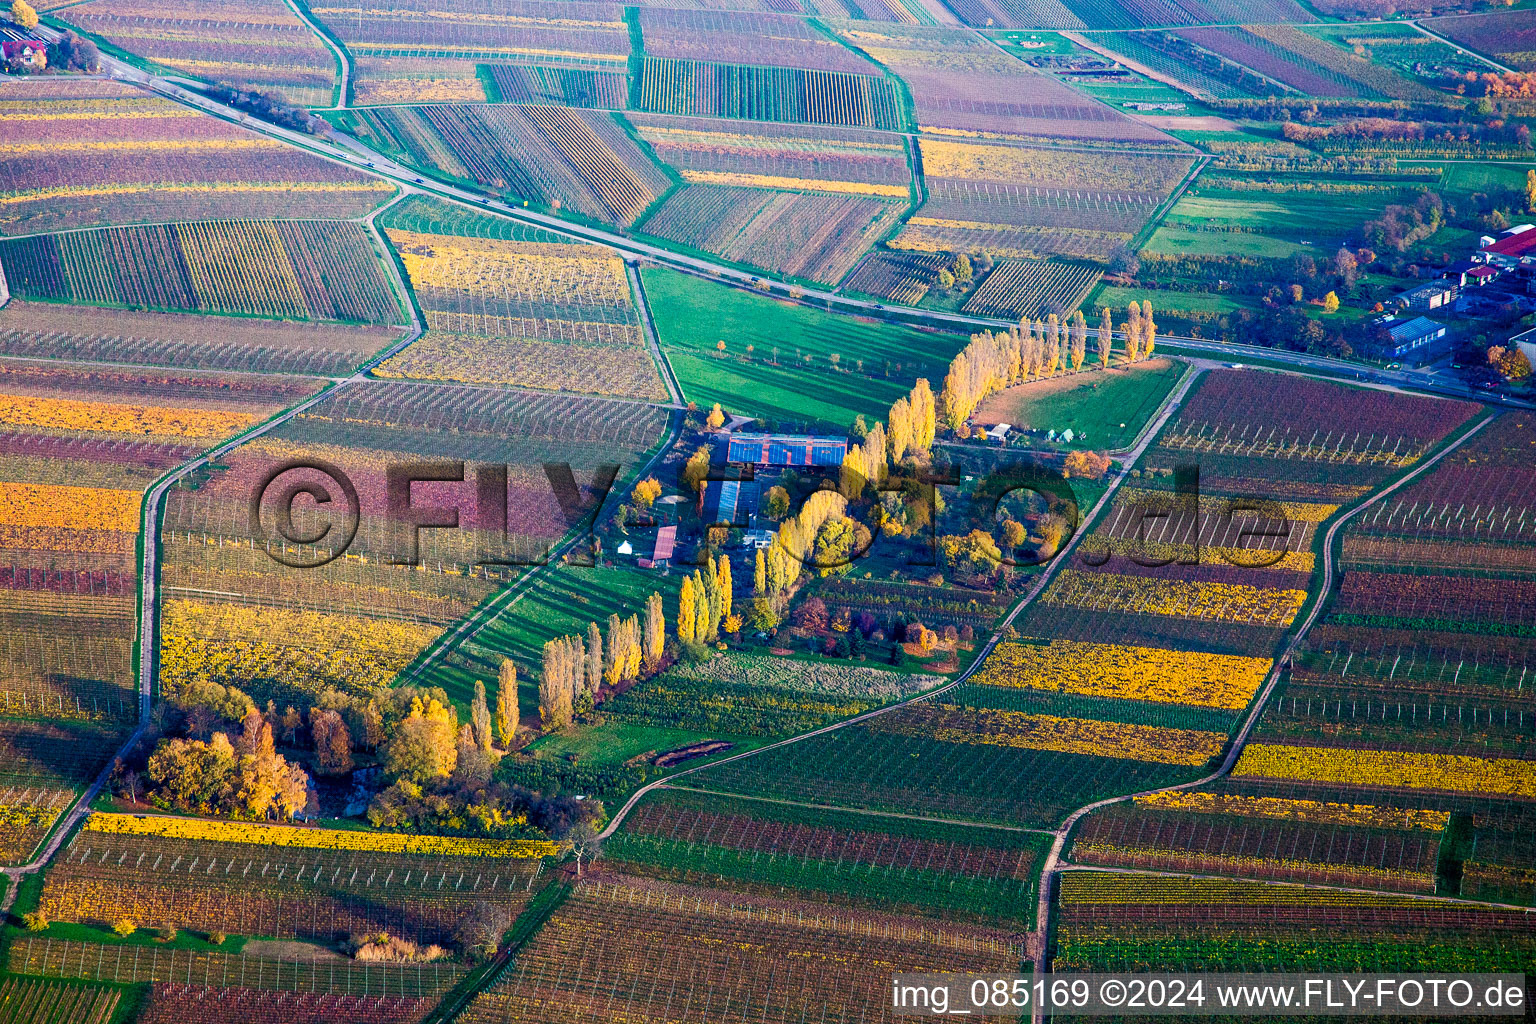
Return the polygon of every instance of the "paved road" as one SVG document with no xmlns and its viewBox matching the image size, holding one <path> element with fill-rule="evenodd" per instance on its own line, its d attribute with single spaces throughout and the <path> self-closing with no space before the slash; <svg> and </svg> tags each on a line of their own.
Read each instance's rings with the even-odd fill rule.
<svg viewBox="0 0 1536 1024">
<path fill-rule="evenodd" d="M 1340 531 L 1348 521 L 1417 478 L 1482 430 L 1497 417 L 1490 413 L 1455 440 L 1399 478 L 1335 519 L 1324 535 L 1321 584 L 1305 618 L 1295 629 L 1270 671 L 1265 683 L 1232 741 L 1220 766 L 1207 776 L 1190 782 L 1094 801 L 1075 810 L 1063 820 L 1045 860 L 1040 879 L 1035 934 L 1030 945 L 1041 952 L 1036 964 L 1036 977 L 1049 975 L 1048 946 L 1053 878 L 1062 869 L 1061 856 L 1066 842 L 1076 824 L 1086 815 L 1108 806 L 1152 794 L 1198 788 L 1227 776 L 1235 765 L 1279 682 L 1284 668 L 1325 607 L 1334 579 L 1333 545 Z M 1043 1020 L 1041 1008 L 1037 1006 L 1032 1015 L 1036 1024 Z"/>
<path fill-rule="evenodd" d="M 344 47 L 337 45 L 328 32 L 324 31 L 310 16 L 302 5 L 291 0 L 286 0 L 287 5 L 293 12 L 337 59 L 339 71 L 339 80 L 336 94 L 337 102 L 335 106 L 328 109 L 344 109 L 347 105 L 347 99 L 352 71 L 349 55 Z"/>
</svg>

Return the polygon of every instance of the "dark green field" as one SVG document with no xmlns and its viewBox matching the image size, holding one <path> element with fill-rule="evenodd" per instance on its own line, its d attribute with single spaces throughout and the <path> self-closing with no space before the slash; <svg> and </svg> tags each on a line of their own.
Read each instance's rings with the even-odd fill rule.
<svg viewBox="0 0 1536 1024">
<path fill-rule="evenodd" d="M 950 359 L 966 342 L 967 338 L 823 313 L 807 307 L 719 285 L 665 268 L 646 268 L 641 275 L 660 341 L 687 398 L 704 408 L 718 401 L 727 411 L 792 423 L 817 423 L 841 430 L 850 426 L 857 415 L 883 420 L 892 402 L 906 394 L 917 377 L 927 377 L 938 390 Z M 727 348 L 722 355 L 717 347 L 722 340 Z"/>
</svg>

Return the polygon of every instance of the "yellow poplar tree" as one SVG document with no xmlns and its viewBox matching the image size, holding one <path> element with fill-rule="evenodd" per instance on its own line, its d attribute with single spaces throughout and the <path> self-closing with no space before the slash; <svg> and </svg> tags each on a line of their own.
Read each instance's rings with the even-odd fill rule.
<svg viewBox="0 0 1536 1024">
<path fill-rule="evenodd" d="M 665 622 L 661 594 L 653 592 L 648 599 L 647 606 L 644 639 L 643 661 L 647 671 L 654 671 L 660 663 L 665 650 Z"/>
<path fill-rule="evenodd" d="M 911 393 L 913 446 L 921 452 L 927 452 L 932 446 L 936 432 L 936 404 L 929 382 L 926 378 L 918 378 Z"/>
<path fill-rule="evenodd" d="M 1070 331 L 1071 336 L 1070 355 L 1070 364 L 1073 372 L 1080 371 L 1086 355 L 1086 347 L 1087 325 L 1081 310 L 1077 310 L 1073 314 Z"/>
<path fill-rule="evenodd" d="M 694 592 L 692 577 L 683 579 L 679 595 L 679 607 L 677 623 L 678 639 L 686 644 L 695 642 L 696 603 L 697 599 Z"/>
<path fill-rule="evenodd" d="M 719 558 L 717 575 L 720 597 L 720 616 L 722 620 L 730 615 L 732 610 L 732 592 L 733 582 L 729 559 L 723 555 Z"/>
<path fill-rule="evenodd" d="M 515 735 L 518 724 L 518 701 L 515 663 L 510 658 L 502 658 L 498 673 L 495 719 L 496 731 L 502 746 L 509 747 Z"/>
<path fill-rule="evenodd" d="M 892 405 L 888 418 L 888 441 L 891 463 L 899 463 L 904 458 L 908 448 L 912 446 L 912 419 L 910 405 L 906 398 L 900 398 Z M 970 415 L 968 410 L 961 418 L 961 422 Z"/>
<path fill-rule="evenodd" d="M 1107 369 L 1111 365 L 1112 345 L 1112 332 L 1113 328 L 1111 310 L 1107 305 L 1101 308 L 1101 318 L 1098 330 L 1098 357 L 1102 366 Z"/>
</svg>

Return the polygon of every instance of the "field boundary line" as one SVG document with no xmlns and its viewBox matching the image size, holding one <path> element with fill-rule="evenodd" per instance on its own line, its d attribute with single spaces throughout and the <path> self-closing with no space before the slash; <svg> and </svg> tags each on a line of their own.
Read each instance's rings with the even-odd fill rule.
<svg viewBox="0 0 1536 1024">
<path fill-rule="evenodd" d="M 1479 421 L 1400 477 L 1336 517 L 1322 539 L 1322 575 L 1315 600 L 1301 624 L 1292 630 L 1290 637 L 1275 659 L 1264 684 L 1230 743 L 1220 766 L 1213 772 L 1196 780 L 1093 801 L 1070 813 L 1064 820 L 1044 862 L 1038 887 L 1039 899 L 1035 940 L 1041 955 L 1035 965 L 1036 978 L 1049 976 L 1049 944 L 1054 877 L 1062 868 L 1062 854 L 1071 831 L 1083 817 L 1101 808 L 1141 797 L 1196 788 L 1226 777 L 1235 765 L 1266 707 L 1297 647 L 1318 619 L 1332 592 L 1334 571 L 1333 547 L 1339 533 L 1349 520 L 1420 476 L 1495 420 L 1499 413 L 1490 410 Z M 1037 1005 L 1032 1012 L 1033 1024 L 1043 1024 L 1043 1008 Z"/>
<path fill-rule="evenodd" d="M 683 393 L 669 360 L 660 346 L 644 287 L 635 260 L 625 260 L 624 265 L 641 324 L 642 332 L 674 407 L 682 409 L 685 405 Z"/>
<path fill-rule="evenodd" d="M 1219 881 L 1232 881 L 1277 886 L 1286 886 L 1332 892 L 1343 892 L 1497 909 L 1536 914 L 1536 907 L 1525 905 L 1479 900 L 1433 893 L 1417 893 L 1278 879 L 1267 879 L 1248 876 L 1214 874 L 1197 872 L 1065 863 L 1059 866 L 1058 872 L 1123 874 Z"/>
<path fill-rule="evenodd" d="M 784 806 L 914 821 L 947 826 L 981 828 L 1027 834 L 1055 835 L 1055 830 L 1007 825 L 998 823 L 957 820 L 871 809 L 842 807 L 835 805 L 795 801 L 772 797 L 740 794 L 688 786 L 668 785 L 664 783 L 657 790 L 674 790 Z"/>
</svg>

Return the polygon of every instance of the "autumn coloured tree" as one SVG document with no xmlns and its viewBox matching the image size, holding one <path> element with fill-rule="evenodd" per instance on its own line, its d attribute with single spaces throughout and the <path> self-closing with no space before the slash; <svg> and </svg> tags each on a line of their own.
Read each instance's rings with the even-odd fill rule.
<svg viewBox="0 0 1536 1024">
<path fill-rule="evenodd" d="M 573 716 L 575 674 L 582 671 L 581 662 L 572 657 L 572 648 L 568 641 L 573 638 L 562 637 L 548 641 L 544 644 L 539 687 L 540 727 L 546 732 L 556 731 L 570 724 Z"/>
<path fill-rule="evenodd" d="M 600 628 L 596 622 L 590 622 L 586 634 L 583 687 L 585 692 L 595 696 L 599 690 L 603 680 L 605 663 L 605 649 Z"/>
<path fill-rule="evenodd" d="M 322 774 L 333 776 L 347 774 L 353 767 L 350 735 L 340 712 L 330 709 L 318 709 L 310 713 L 310 728 L 316 759 L 316 766 Z"/>
<path fill-rule="evenodd" d="M 706 418 L 706 428 L 713 431 L 719 430 L 724 424 L 726 418 L 720 403 L 715 403 Z"/>
<path fill-rule="evenodd" d="M 384 748 L 384 766 L 389 775 L 418 784 L 422 784 L 450 776 L 457 762 L 457 727 L 452 709 L 432 697 L 426 700 L 416 697 L 412 702 L 410 713 L 399 723 Z"/>
<path fill-rule="evenodd" d="M 653 672 L 659 667 L 665 653 L 665 620 L 661 594 L 653 592 L 647 600 L 646 616 L 644 634 L 643 664 L 648 672 Z"/>
<path fill-rule="evenodd" d="M 1138 362 L 1141 345 L 1142 331 L 1141 304 L 1133 300 L 1128 304 L 1127 319 L 1124 328 L 1126 358 L 1129 363 Z"/>
<path fill-rule="evenodd" d="M 11 18 L 16 24 L 25 29 L 31 29 L 37 26 L 39 20 L 35 10 L 24 0 L 13 0 L 11 7 Z"/>
<path fill-rule="evenodd" d="M 503 658 L 498 671 L 495 724 L 498 737 L 503 747 L 510 747 L 519 724 L 519 713 L 515 664 L 510 658 Z"/>
<path fill-rule="evenodd" d="M 483 680 L 475 679 L 471 709 L 471 722 L 473 741 L 481 752 L 490 752 L 494 739 L 491 713 L 488 706 L 487 693 Z"/>
<path fill-rule="evenodd" d="M 682 643 L 696 643 L 695 627 L 697 612 L 696 603 L 698 599 L 695 594 L 692 577 L 685 577 L 681 585 L 679 596 L 679 607 L 677 623 L 677 636 Z"/>
<path fill-rule="evenodd" d="M 631 501 L 638 509 L 650 509 L 662 492 L 662 484 L 653 476 L 649 476 L 636 483 L 631 493 Z"/>
<path fill-rule="evenodd" d="M 1080 309 L 1079 310 L 1074 312 L 1070 326 L 1070 334 L 1071 338 L 1069 354 L 1071 370 L 1076 373 L 1081 370 L 1086 354 L 1087 323 Z"/>
</svg>

